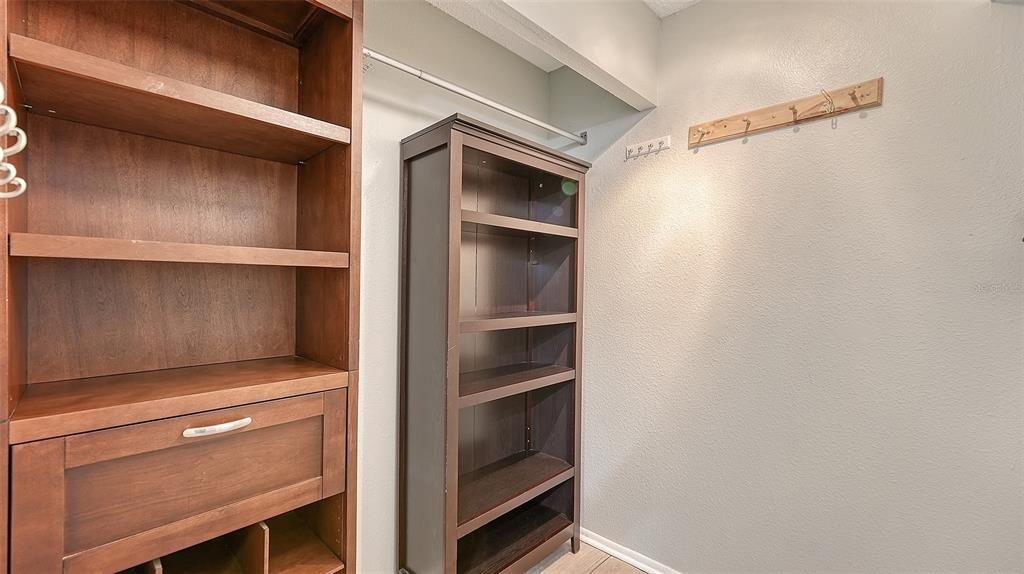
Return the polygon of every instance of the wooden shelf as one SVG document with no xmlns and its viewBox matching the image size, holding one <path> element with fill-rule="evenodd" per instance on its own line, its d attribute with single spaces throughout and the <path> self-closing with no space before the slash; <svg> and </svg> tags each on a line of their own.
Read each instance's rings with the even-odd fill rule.
<svg viewBox="0 0 1024 574">
<path fill-rule="evenodd" d="M 292 45 L 299 46 L 311 28 L 315 27 L 324 14 L 316 5 L 300 0 L 278 0 L 274 2 L 255 3 L 251 4 L 228 0 L 180 0 L 185 3 L 219 18 L 247 28 L 255 32 Z M 351 6 L 348 11 L 344 16 L 351 17 Z"/>
<path fill-rule="evenodd" d="M 234 153 L 278 161 L 294 163 L 308 159 L 336 144 L 348 144 L 351 136 L 349 129 L 295 113 L 133 68 L 100 58 L 12 33 L 9 48 L 24 95 L 25 104 L 32 106 L 35 111 L 54 117 Z"/>
<path fill-rule="evenodd" d="M 459 477 L 458 508 L 458 536 L 463 537 L 574 476 L 573 466 L 561 459 L 536 451 L 523 451 Z"/>
<path fill-rule="evenodd" d="M 578 229 L 570 227 L 499 215 L 463 209 L 462 214 L 463 228 L 474 225 L 484 226 L 504 233 L 520 235 L 545 235 L 572 238 L 578 238 Z"/>
<path fill-rule="evenodd" d="M 261 522 L 241 529 L 154 560 L 135 569 L 148 574 L 252 574 L 266 571 L 269 530 L 265 523 Z"/>
<path fill-rule="evenodd" d="M 303 358 L 291 356 L 218 364 L 28 385 L 10 422 L 10 442 L 14 444 L 128 424 L 344 387 L 348 386 L 348 373 Z"/>
<path fill-rule="evenodd" d="M 515 511 L 482 529 L 458 541 L 458 561 L 457 570 L 459 574 L 495 574 L 514 564 L 552 539 L 557 537 L 560 544 L 572 536 L 572 522 L 566 515 L 540 505 L 532 505 Z"/>
<path fill-rule="evenodd" d="M 183 243 L 25 233 L 10 233 L 10 256 L 26 257 L 166 262 L 229 264 L 273 266 L 347 268 L 349 264 L 348 253 L 288 249 Z"/>
<path fill-rule="evenodd" d="M 335 574 L 344 570 L 345 565 L 320 539 L 313 531 L 306 527 L 300 518 L 293 513 L 289 513 L 267 520 L 270 531 L 269 574 Z"/>
<path fill-rule="evenodd" d="M 460 319 L 460 329 L 462 333 L 467 333 L 522 328 L 570 323 L 574 323 L 577 319 L 576 313 L 564 313 L 527 311 L 529 312 L 500 313 L 480 316 L 464 317 Z"/>
<path fill-rule="evenodd" d="M 535 363 L 520 363 L 496 368 L 460 373 L 459 384 L 460 390 L 459 407 L 464 408 L 571 380 L 575 377 L 575 370 L 567 366 Z"/>
<path fill-rule="evenodd" d="M 225 545 L 220 538 L 207 541 L 161 558 L 155 563 L 160 564 L 160 574 L 250 574 L 245 572 L 232 553 Z"/>
</svg>

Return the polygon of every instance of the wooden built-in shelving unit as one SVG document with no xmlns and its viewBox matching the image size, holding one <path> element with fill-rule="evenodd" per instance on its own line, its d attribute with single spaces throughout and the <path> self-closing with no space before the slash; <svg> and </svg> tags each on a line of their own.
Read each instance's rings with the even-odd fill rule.
<svg viewBox="0 0 1024 574">
<path fill-rule="evenodd" d="M 524 571 L 571 537 L 579 549 L 580 354 L 583 187 L 588 164 L 461 116 L 454 116 L 403 140 L 403 325 L 400 565 L 410 571 L 489 574 Z"/>
<path fill-rule="evenodd" d="M 29 185 L 25 195 L 0 203 L 0 229 L 9 243 L 0 257 L 0 436 L 7 449 L 0 472 L 3 480 L 0 574 L 111 574 L 115 572 L 318 574 L 355 571 L 355 460 L 358 369 L 362 18 L 362 0 L 79 0 L 0 0 L 0 31 L 7 53 L 0 76 L 29 144 L 13 161 Z"/>
</svg>

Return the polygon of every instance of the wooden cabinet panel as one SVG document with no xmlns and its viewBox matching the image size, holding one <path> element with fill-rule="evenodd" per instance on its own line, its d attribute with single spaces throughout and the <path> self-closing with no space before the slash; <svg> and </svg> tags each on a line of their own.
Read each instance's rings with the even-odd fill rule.
<svg viewBox="0 0 1024 574">
<path fill-rule="evenodd" d="M 320 393 L 18 445 L 12 449 L 13 496 L 12 501 L 12 572 L 39 574 L 64 571 L 94 571 L 98 567 L 125 568 L 324 497 L 325 476 L 334 492 L 344 491 L 345 458 L 343 449 L 347 430 L 338 405 L 345 403 L 347 390 Z M 245 426 L 219 434 L 183 437 L 183 431 L 249 419 Z M 187 537 L 176 529 L 188 530 Z"/>
<path fill-rule="evenodd" d="M 66 531 L 65 548 L 70 554 L 197 514 L 320 476 L 322 468 L 322 425 L 319 416 L 211 441 L 107 461 L 68 470 L 66 476 Z"/>
<path fill-rule="evenodd" d="M 131 571 L 204 572 L 236 557 L 202 560 L 202 549 L 232 552 L 231 533 L 289 513 L 301 518 L 303 528 L 285 528 L 273 554 L 266 536 L 245 551 L 255 557 L 261 547 L 263 573 L 272 557 L 293 572 L 355 571 L 355 470 L 358 360 L 362 34 L 363 0 L 0 0 L 0 80 L 29 145 L 10 160 L 29 184 L 26 195 L 0 202 L 0 232 L 11 248 L 0 254 L 0 443 L 6 450 L 0 473 L 0 574 L 107 574 Z M 182 434 L 184 430 L 242 421 L 219 432 Z"/>
</svg>

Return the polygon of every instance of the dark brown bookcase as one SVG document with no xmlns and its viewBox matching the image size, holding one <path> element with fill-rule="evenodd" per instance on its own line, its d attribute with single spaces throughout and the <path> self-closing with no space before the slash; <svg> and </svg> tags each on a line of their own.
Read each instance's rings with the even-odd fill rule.
<svg viewBox="0 0 1024 574">
<path fill-rule="evenodd" d="M 584 180 L 589 164 L 457 114 L 402 141 L 403 181 L 402 334 L 399 565 L 414 574 L 442 572 L 484 574 L 524 570 L 570 539 L 578 550 L 580 502 L 580 351 Z"/>
<path fill-rule="evenodd" d="M 0 224 L 9 244 L 0 257 L 0 428 L 3 444 L 3 538 L 0 574 L 112 573 L 121 571 L 311 573 L 354 571 L 359 256 L 362 0 L 0 0 L 0 36 L 6 53 L 0 75 L 29 143 L 13 160 L 29 185 L 25 195 L 0 202 Z"/>
</svg>

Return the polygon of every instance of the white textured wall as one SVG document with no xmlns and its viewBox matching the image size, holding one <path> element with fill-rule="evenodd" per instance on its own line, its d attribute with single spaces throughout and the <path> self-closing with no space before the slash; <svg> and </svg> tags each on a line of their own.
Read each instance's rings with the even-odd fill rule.
<svg viewBox="0 0 1024 574">
<path fill-rule="evenodd" d="M 997 572 L 1023 572 L 1024 323 L 1024 7 L 983 2 L 726 2 L 706 0 L 662 22 L 659 108 L 643 119 L 620 144 L 672 133 L 677 147 L 661 157 L 623 164 L 617 147 L 600 157 L 588 180 L 584 425 L 584 527 L 684 572 Z M 687 152 L 687 125 L 883 75 L 886 79 L 885 107 L 839 118 L 836 130 L 826 121 Z"/>
</svg>

